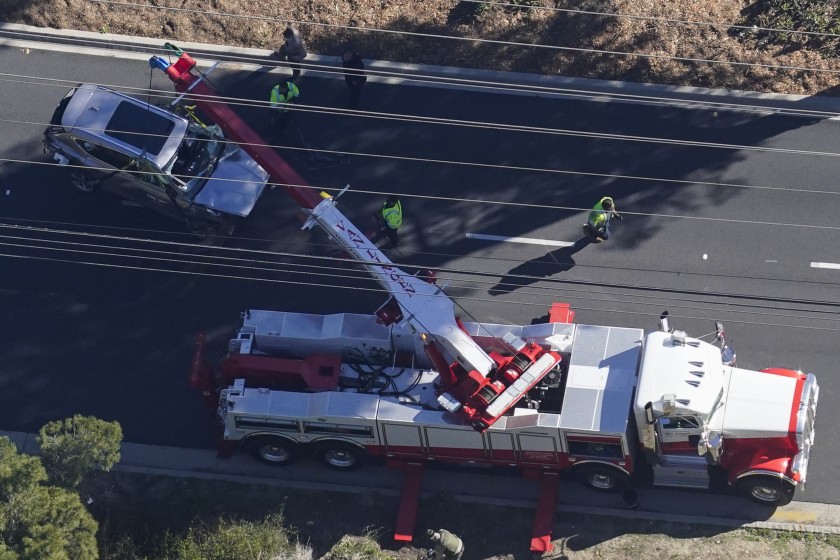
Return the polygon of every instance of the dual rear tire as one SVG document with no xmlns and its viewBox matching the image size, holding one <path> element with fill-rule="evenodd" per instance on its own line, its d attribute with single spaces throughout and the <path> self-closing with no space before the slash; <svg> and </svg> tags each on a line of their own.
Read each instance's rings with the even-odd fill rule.
<svg viewBox="0 0 840 560">
<path fill-rule="evenodd" d="M 313 456 L 327 467 L 337 470 L 346 471 L 356 470 L 366 463 L 367 455 L 363 448 L 349 443 L 338 441 L 328 441 L 330 442 L 317 443 L 311 448 Z M 255 438 L 247 443 L 247 447 L 256 459 L 264 463 L 275 466 L 285 466 L 294 463 L 301 455 L 301 446 L 293 441 L 284 438 L 273 436 L 261 436 Z"/>
</svg>

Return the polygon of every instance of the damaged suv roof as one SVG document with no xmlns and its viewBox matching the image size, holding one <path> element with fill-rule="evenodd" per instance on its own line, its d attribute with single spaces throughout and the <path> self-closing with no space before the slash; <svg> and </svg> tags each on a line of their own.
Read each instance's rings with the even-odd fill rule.
<svg viewBox="0 0 840 560">
<path fill-rule="evenodd" d="M 188 125 L 187 120 L 131 97 L 93 84 L 82 84 L 68 104 L 61 120 L 61 125 L 67 129 L 71 129 L 74 135 L 84 139 L 103 140 L 118 144 L 125 152 L 139 157 L 144 154 L 145 159 L 153 162 L 160 168 L 164 168 L 172 159 L 184 138 Z"/>
</svg>

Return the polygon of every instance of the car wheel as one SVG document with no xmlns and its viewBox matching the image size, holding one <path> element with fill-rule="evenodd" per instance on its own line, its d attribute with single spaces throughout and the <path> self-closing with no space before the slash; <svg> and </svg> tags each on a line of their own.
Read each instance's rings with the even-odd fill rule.
<svg viewBox="0 0 840 560">
<path fill-rule="evenodd" d="M 618 490 L 622 488 L 626 485 L 628 478 L 627 474 L 616 468 L 605 465 L 597 464 L 592 464 L 588 465 L 583 465 L 574 472 L 575 478 L 580 482 L 592 489 L 603 492 L 609 492 Z"/>
<path fill-rule="evenodd" d="M 284 438 L 269 436 L 255 438 L 248 442 L 248 448 L 256 459 L 264 463 L 275 466 L 284 466 L 292 463 L 298 458 L 298 444 Z"/>
<path fill-rule="evenodd" d="M 320 444 L 315 448 L 315 455 L 320 462 L 332 469 L 348 471 L 357 469 L 365 463 L 366 459 L 366 454 L 364 450 L 354 445 L 342 442 L 329 442 Z"/>
<path fill-rule="evenodd" d="M 786 481 L 778 477 L 762 476 L 750 476 L 742 480 L 738 484 L 738 488 L 741 493 L 755 502 L 764 505 L 777 507 L 786 505 L 792 500 L 795 490 L 795 486 Z"/>
<path fill-rule="evenodd" d="M 82 171 L 75 171 L 71 173 L 71 183 L 79 190 L 86 193 L 91 193 L 97 190 L 100 181 L 92 178 L 86 173 Z"/>
</svg>

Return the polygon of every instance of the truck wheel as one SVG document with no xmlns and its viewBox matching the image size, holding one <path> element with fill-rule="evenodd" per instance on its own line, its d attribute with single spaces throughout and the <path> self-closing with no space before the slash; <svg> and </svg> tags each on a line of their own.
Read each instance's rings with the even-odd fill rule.
<svg viewBox="0 0 840 560">
<path fill-rule="evenodd" d="M 332 469 L 348 471 L 357 469 L 365 463 L 367 458 L 364 450 L 354 445 L 342 442 L 328 442 L 317 445 L 315 449 L 315 455 L 320 462 Z"/>
<path fill-rule="evenodd" d="M 580 482 L 592 489 L 603 492 L 609 492 L 618 490 L 622 488 L 626 485 L 628 479 L 628 475 L 616 468 L 598 464 L 583 465 L 574 471 L 575 478 Z"/>
<path fill-rule="evenodd" d="M 86 173 L 82 171 L 75 171 L 71 173 L 71 182 L 76 188 L 85 193 L 91 193 L 98 189 L 99 180 L 93 179 Z"/>
<path fill-rule="evenodd" d="M 256 438 L 248 442 L 248 448 L 256 459 L 264 463 L 276 466 L 284 466 L 292 463 L 298 458 L 298 447 L 295 443 L 284 438 L 268 436 Z"/>
<path fill-rule="evenodd" d="M 786 505 L 792 500 L 795 490 L 795 486 L 783 479 L 769 476 L 764 476 L 754 475 L 741 480 L 738 485 L 738 489 L 743 495 L 760 504 L 777 507 Z"/>
</svg>

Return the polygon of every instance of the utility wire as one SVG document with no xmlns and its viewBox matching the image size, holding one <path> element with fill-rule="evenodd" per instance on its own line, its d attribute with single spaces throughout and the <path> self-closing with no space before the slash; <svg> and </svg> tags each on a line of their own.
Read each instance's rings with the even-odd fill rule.
<svg viewBox="0 0 840 560">
<path fill-rule="evenodd" d="M 840 153 L 811 150 L 802 150 L 761 146 L 751 146 L 713 142 L 708 142 L 582 131 L 566 129 L 465 120 L 381 112 L 325 107 L 293 103 L 285 108 L 291 111 L 306 113 L 324 114 L 338 116 L 361 117 L 392 121 L 451 126 L 509 132 L 530 133 L 601 140 L 625 141 L 668 145 L 744 151 L 752 151 L 801 155 L 838 157 Z M 209 103 L 223 103 L 227 105 L 271 109 L 270 101 L 246 100 L 221 96 L 205 96 L 193 94 L 189 97 Z M 170 91 L 160 90 L 150 90 L 157 96 L 167 96 L 178 97 Z M 6 80 L 15 83 L 32 83 L 38 85 L 48 85 L 41 82 L 17 82 L 13 80 Z M 22 76 L 0 73 L 0 76 Z M 71 82 L 67 80 L 59 80 L 63 82 Z"/>
<path fill-rule="evenodd" d="M 824 190 L 781 187 L 681 179 L 602 173 L 501 164 L 493 164 L 455 160 L 446 160 L 375 153 L 325 149 L 313 147 L 302 147 L 279 144 L 261 144 L 240 142 L 224 139 L 212 139 L 213 142 L 243 146 L 266 146 L 300 152 L 311 152 L 342 156 L 353 156 L 447 165 L 454 165 L 493 169 L 574 175 L 613 179 L 663 182 L 681 184 L 777 191 L 787 191 L 799 193 L 840 195 L 840 193 Z M 0 123 L 17 124 L 42 127 L 55 126 L 50 123 L 0 118 Z M 106 131 L 100 128 L 75 126 L 74 129 L 100 133 Z M 136 132 L 135 136 L 166 137 L 161 134 Z M 817 154 L 808 152 L 802 155 L 840 155 L 832 152 Z M 745 151 L 751 146 L 741 146 Z M 201 138 L 196 141 L 209 141 Z"/>
<path fill-rule="evenodd" d="M 671 106 L 696 106 L 705 109 L 734 110 L 748 112 L 781 114 L 794 116 L 833 117 L 837 116 L 837 112 L 791 108 L 780 108 L 767 105 L 745 103 L 740 101 L 736 103 L 705 100 L 677 99 L 670 97 L 569 88 L 522 83 L 501 83 L 497 81 L 427 74 L 371 68 L 367 68 L 363 71 L 368 77 L 388 79 L 395 78 L 401 81 L 425 84 L 467 86 L 472 89 L 477 89 L 492 92 L 534 93 L 560 97 L 605 98 L 619 101 Z M 268 63 L 279 68 L 289 66 L 286 62 L 271 60 L 267 61 L 265 57 L 224 54 L 222 61 L 248 63 L 264 66 Z M 304 69 L 323 74 L 344 76 L 344 67 L 304 61 L 299 65 Z M 112 50 L 115 42 L 80 38 L 73 39 L 73 43 L 86 43 L 96 46 L 106 46 Z M 149 51 L 171 56 L 170 52 L 163 48 L 144 47 Z M 21 32 L 6 30 L 4 34 L 28 35 L 32 32 Z M 136 49 L 136 45 L 131 43 L 130 48 Z M 210 57 L 209 61 L 220 62 Z M 130 89 L 140 89 L 123 87 L 126 91 Z"/>
<path fill-rule="evenodd" d="M 215 255 L 185 254 L 192 258 L 206 260 L 184 260 L 184 253 L 151 249 L 118 247 L 68 241 L 37 239 L 21 236 L 0 235 L 0 246 L 111 257 L 149 261 L 169 262 L 187 265 L 213 266 L 260 272 L 273 272 L 293 275 L 360 280 L 366 283 L 378 281 L 363 270 L 346 269 L 347 274 L 337 274 L 335 265 L 317 265 L 289 262 L 282 262 Z M 736 306 L 745 308 L 738 312 L 749 315 L 832 321 L 840 321 L 836 309 L 814 310 L 772 307 L 737 302 L 731 303 L 670 298 L 663 296 L 637 295 L 644 299 L 668 302 L 669 309 L 707 310 L 712 306 Z M 473 285 L 447 283 L 447 289 L 475 289 L 477 285 L 489 285 L 516 290 L 518 295 L 531 295 L 541 297 L 555 293 L 555 287 L 535 287 L 538 291 L 516 289 L 520 284 L 480 280 L 471 280 Z M 585 295 L 574 296 L 577 301 L 602 301 L 603 295 L 619 295 L 626 298 L 628 294 L 599 291 L 597 296 Z M 651 301 L 620 299 L 611 301 L 627 305 L 653 305 Z M 565 288 L 563 292 L 593 294 L 591 289 Z M 816 317 L 812 315 L 792 315 L 791 312 L 802 312 L 829 315 L 826 317 Z M 324 271 L 292 270 L 288 267 L 310 268 Z M 153 256 L 128 254 L 127 251 L 146 253 Z M 749 309 L 773 309 L 773 312 L 753 311 Z M 518 274 L 517 278 L 526 279 L 536 278 Z M 496 301 L 488 298 L 477 298 L 485 302 Z M 118 253 L 101 249 L 121 249 Z M 685 303 L 705 304 L 703 306 L 685 305 Z M 442 295 L 437 297 L 451 298 L 451 296 Z M 48 244 L 62 246 L 53 247 Z M 309 282 L 301 281 L 303 285 Z M 724 297 L 735 298 L 731 295 Z"/>
<path fill-rule="evenodd" d="M 651 60 L 669 60 L 681 62 L 712 64 L 723 64 L 742 67 L 835 74 L 840 74 L 840 69 L 832 69 L 721 60 L 642 53 L 632 53 L 611 50 L 541 44 L 447 35 L 344 25 L 286 19 L 182 8 L 178 8 L 137 3 L 121 2 L 110 0 L 88 0 L 89 2 L 135 9 L 150 9 L 205 16 L 216 16 L 282 23 L 290 23 L 302 26 L 310 26 L 369 32 L 374 32 L 426 38 L 442 39 L 477 43 L 545 49 L 564 52 L 587 53 L 639 58 Z"/>
<path fill-rule="evenodd" d="M 277 255 L 294 259 L 303 259 L 341 263 L 359 263 L 364 262 L 342 257 L 333 257 L 272 250 L 254 249 L 240 247 L 208 246 L 201 244 L 93 233 L 88 231 L 62 230 L 0 222 L 0 228 L 29 232 L 45 232 L 60 235 L 97 236 L 135 242 L 171 244 L 175 248 L 191 247 L 201 249 L 242 252 L 266 255 Z M 434 269 L 441 272 L 471 276 L 514 277 L 518 279 L 536 280 L 557 284 L 552 293 L 557 290 L 590 292 L 595 288 L 602 289 L 606 284 L 571 281 L 524 275 L 515 275 L 472 269 L 445 267 L 434 265 Z M 92 227 L 99 230 L 150 233 L 195 237 L 185 232 L 178 232 L 61 222 L 5 217 L 0 216 L 0 220 L 12 220 L 16 222 L 47 224 L 64 227 Z M 488 261 L 521 265 L 521 260 L 494 256 L 471 257 L 459 254 L 425 251 L 416 251 L 414 255 L 441 258 L 459 258 L 478 259 L 483 263 Z M 662 269 L 646 269 L 635 266 L 631 268 L 617 266 L 610 264 L 599 264 L 598 268 L 603 269 L 661 274 L 674 274 L 674 271 Z M 280 244 L 290 244 L 286 239 L 248 238 L 232 236 L 210 236 L 215 238 L 253 243 Z M 715 278 L 768 282 L 789 282 L 789 280 L 759 276 L 746 276 L 715 274 Z M 431 265 L 401 262 L 392 263 L 401 269 L 429 269 Z M 797 280 L 799 284 L 835 287 L 837 283 L 811 280 Z M 308 240 L 306 246 L 336 249 L 336 243 L 320 243 Z M 610 287 L 629 290 L 648 289 L 651 287 L 634 285 L 615 285 Z M 700 276 L 705 278 L 709 274 L 680 271 L 682 277 Z M 717 294 L 721 297 L 743 298 L 744 294 Z M 805 304 L 826 305 L 829 303 L 816 301 L 796 301 Z M 555 268 L 559 262 L 552 260 L 539 261 Z M 598 292 L 605 295 L 622 295 L 623 292 L 603 292 Z M 572 285 L 582 285 L 583 289 L 571 288 Z M 587 268 L 587 265 L 577 264 L 576 267 Z M 715 295 L 704 291 L 704 295 Z M 685 294 L 680 293 L 680 298 L 684 298 Z"/>
<path fill-rule="evenodd" d="M 376 281 L 363 271 L 342 270 L 352 274 L 335 274 L 335 265 L 315 265 L 286 261 L 270 261 L 261 259 L 190 253 L 186 253 L 190 257 L 201 259 L 214 259 L 219 262 L 184 261 L 185 253 L 171 250 L 164 250 L 34 238 L 20 235 L 0 235 L 0 239 L 9 239 L 17 241 L 39 242 L 72 247 L 82 247 L 112 250 L 121 249 L 118 253 L 55 248 L 44 245 L 28 245 L 0 241 L 0 245 L 14 246 L 42 250 L 66 251 L 105 256 L 169 261 L 190 264 L 230 267 L 243 269 L 336 278 L 344 278 L 366 281 Z M 26 228 L 0 223 L 0 228 L 16 230 L 22 233 L 64 233 L 71 237 L 91 238 L 97 241 L 126 241 L 148 243 L 174 249 L 195 249 L 195 245 L 180 242 L 136 239 L 92 233 L 52 230 L 41 228 Z M 217 247 L 211 247 L 206 249 L 243 254 L 265 255 L 275 257 L 294 257 L 312 261 L 326 261 L 370 265 L 377 265 L 372 261 L 305 255 L 275 251 Z M 498 273 L 447 268 L 436 268 L 441 272 L 453 272 L 460 275 L 479 276 L 479 280 L 467 280 L 479 284 L 493 284 L 496 288 L 509 287 L 515 289 L 521 286 L 513 280 L 522 279 L 546 281 L 550 283 L 565 284 L 567 282 L 526 275 L 514 275 L 511 282 L 495 282 L 480 280 L 486 276 L 499 277 Z M 776 313 L 765 313 L 754 311 L 741 311 L 748 314 L 778 316 L 778 311 L 821 313 L 836 315 L 836 310 L 806 310 L 793 307 L 781 308 L 777 305 L 772 308 Z M 704 303 L 708 305 L 734 305 L 750 309 L 772 309 L 766 306 L 737 302 L 728 303 L 697 300 L 685 300 L 685 293 L 679 299 L 691 303 Z M 543 296 L 556 291 L 554 287 L 535 287 L 540 291 L 517 290 L 520 295 L 530 295 Z M 673 304 L 672 299 L 661 295 L 652 296 L 641 295 L 642 298 L 669 301 L 671 307 L 700 310 L 705 308 Z M 598 297 L 577 296 L 579 300 L 600 301 L 604 295 L 616 295 L 626 297 L 626 293 L 598 291 Z M 578 289 L 564 286 L 564 292 L 581 292 L 591 295 L 592 287 Z M 281 269 L 249 265 L 233 264 L 241 262 L 272 265 L 287 267 Z M 289 266 L 329 271 L 325 272 L 313 272 L 289 270 Z M 734 299 L 743 298 L 744 294 L 716 294 L 722 298 Z M 840 304 L 828 302 L 798 302 L 814 305 L 840 306 Z M 638 305 L 650 305 L 650 302 L 624 300 L 620 303 Z M 819 319 L 807 316 L 795 316 L 785 313 L 784 317 L 823 320 L 840 320 L 836 319 Z M 127 254 L 131 251 L 156 255 L 152 257 Z M 473 289 L 474 286 L 449 284 L 449 287 Z M 158 255 L 177 257 L 173 259 L 162 258 Z M 406 268 L 403 264 L 393 263 L 397 267 Z M 496 301 L 485 298 L 478 298 L 486 302 Z M 640 286 L 626 286 L 630 289 L 638 289 Z M 415 265 L 408 265 L 409 268 L 422 268 Z M 714 295 L 705 292 L 703 296 Z M 762 299 L 749 295 L 754 299 Z"/>
<path fill-rule="evenodd" d="M 748 220 L 675 214 L 661 214 L 646 212 L 638 212 L 622 211 L 622 214 L 645 217 L 653 217 L 701 221 L 781 227 L 790 227 L 831 231 L 840 230 L 840 226 L 834 226 L 785 222 L 775 222 L 759 220 Z M 396 193 L 381 191 L 356 189 L 352 192 L 363 194 L 394 194 L 401 197 L 439 201 L 489 204 L 507 206 L 539 208 L 543 209 L 579 212 L 592 210 L 590 208 L 544 204 L 520 203 L 516 202 L 484 200 L 468 198 Z M 70 164 L 61 164 L 54 162 L 40 162 L 8 158 L 0 158 L 0 162 L 94 170 L 109 171 L 114 169 Z M 275 182 L 267 183 L 272 186 L 286 187 L 324 191 L 337 191 L 341 189 L 330 187 Z M 198 176 L 181 175 L 185 178 L 194 178 Z M 140 171 L 125 171 L 149 175 Z M 235 182 L 235 179 L 223 179 Z"/>
<path fill-rule="evenodd" d="M 243 280 L 305 286 L 342 289 L 356 291 L 381 292 L 381 288 L 348 287 L 336 284 L 313 283 L 267 278 L 242 276 L 223 274 L 147 267 L 65 259 L 28 255 L 24 256 L 8 253 L 0 253 L 1 257 L 64 263 L 149 272 L 163 272 L 186 275 L 238 280 Z M 793 325 L 726 319 L 728 323 L 790 328 L 799 328 L 824 331 L 840 331 L 840 328 L 823 327 L 812 325 Z M 638 312 L 612 309 L 608 310 L 595 308 L 576 307 L 575 311 L 586 311 L 616 313 L 629 315 L 654 316 L 659 313 Z M 512 304 L 518 306 L 537 306 L 545 308 L 545 304 L 499 299 L 492 299 L 493 304 Z M 708 317 L 678 316 L 682 319 L 708 320 Z M 484 299 L 462 296 L 458 300 L 488 301 Z M 442 295 L 438 297 L 449 297 Z"/>
</svg>

